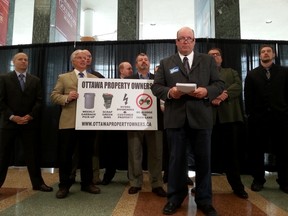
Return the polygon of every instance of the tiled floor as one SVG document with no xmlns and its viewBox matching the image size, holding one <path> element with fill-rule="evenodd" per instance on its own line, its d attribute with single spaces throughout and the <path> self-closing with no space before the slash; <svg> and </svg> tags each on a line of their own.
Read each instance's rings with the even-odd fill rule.
<svg viewBox="0 0 288 216">
<path fill-rule="evenodd" d="M 67 198 L 62 200 L 56 199 L 55 194 L 57 189 L 58 177 L 57 169 L 43 169 L 43 177 L 48 185 L 53 186 L 54 191 L 50 193 L 38 192 L 32 190 L 28 174 L 25 167 L 10 167 L 5 183 L 0 190 L 0 215 L 11 216 L 37 216 L 39 215 L 44 216 L 48 215 L 57 216 L 89 215 L 102 216 L 153 216 L 162 215 L 162 209 L 167 199 L 158 197 L 151 192 L 151 188 L 148 183 L 148 176 L 145 172 L 144 184 L 140 193 L 133 195 L 128 194 L 129 185 L 127 179 L 126 171 L 118 171 L 112 183 L 106 186 L 100 186 L 101 190 L 101 194 L 95 195 L 85 193 L 80 191 L 80 183 L 73 185 Z M 263 191 L 256 193 L 252 191 L 247 186 L 246 190 L 249 194 L 249 200 L 240 199 L 233 194 L 228 184 L 225 176 L 213 176 L 213 204 L 220 216 L 281 216 L 288 215 L 288 194 L 285 194 L 278 189 L 278 185 L 275 182 L 276 174 L 269 174 Z M 193 194 L 189 193 L 178 212 L 174 216 L 185 216 L 183 215 L 199 216 L 204 215 L 197 210 Z M 250 176 L 241 176 L 245 185 L 249 186 L 252 180 Z"/>
</svg>

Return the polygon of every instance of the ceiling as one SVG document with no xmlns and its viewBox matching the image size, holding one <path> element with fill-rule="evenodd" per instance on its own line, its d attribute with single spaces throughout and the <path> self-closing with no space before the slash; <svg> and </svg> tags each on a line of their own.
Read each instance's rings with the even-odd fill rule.
<svg viewBox="0 0 288 216">
<path fill-rule="evenodd" d="M 288 4 L 288 0 L 239 0 L 240 10 L 240 17 L 241 39 L 283 40 L 288 40 L 287 22 L 288 18 L 288 11 L 287 13 Z M 175 1 L 169 0 L 139 0 L 141 9 L 140 16 L 140 39 L 174 39 L 176 31 L 182 26 L 186 25 L 194 28 L 194 12 L 194 0 L 181 0 L 181 4 L 175 4 Z M 82 0 L 82 15 L 85 8 L 92 8 L 95 12 L 94 20 L 90 21 L 96 35 L 99 40 L 117 40 L 117 4 L 118 0 Z M 15 1 L 15 7 L 13 29 L 13 45 L 20 44 L 28 44 L 32 43 L 33 22 L 34 8 L 34 1 L 28 0 L 23 0 L 19 1 Z M 81 27 L 83 33 L 83 20 L 81 15 Z M 196 38 L 198 36 L 196 31 Z"/>
<path fill-rule="evenodd" d="M 287 11 L 288 7 L 288 0 L 239 0 L 240 6 L 240 12 L 241 34 L 241 39 L 251 39 L 284 40 L 288 40 L 288 33 L 287 29 L 288 13 Z"/>
<path fill-rule="evenodd" d="M 288 15 L 287 11 L 288 5 L 288 0 L 239 0 L 240 10 L 241 39 L 256 39 L 279 40 L 288 40 L 288 31 L 283 27 L 287 25 Z M 145 34 L 149 33 L 150 37 L 146 35 L 144 39 L 156 39 L 175 38 L 175 29 L 179 29 L 179 22 L 183 27 L 183 20 L 187 20 L 187 25 L 194 27 L 194 18 L 191 14 L 191 7 L 194 11 L 194 0 L 182 0 L 180 4 L 175 4 L 175 1 L 163 0 L 140 0 L 140 4 L 143 8 L 142 15 L 140 18 L 140 25 L 145 26 L 150 26 L 149 30 L 143 31 Z M 111 0 L 107 1 L 99 0 L 82 0 L 82 11 L 86 8 L 92 8 L 101 20 L 101 14 L 107 24 L 104 26 L 103 31 L 98 32 L 98 34 L 103 34 L 115 31 L 117 31 L 117 0 Z M 114 28 L 109 29 L 109 26 L 114 26 Z M 189 13 L 189 17 L 184 16 Z M 181 13 L 177 13 L 177 11 L 181 11 Z M 112 21 L 114 18 L 115 22 Z"/>
</svg>

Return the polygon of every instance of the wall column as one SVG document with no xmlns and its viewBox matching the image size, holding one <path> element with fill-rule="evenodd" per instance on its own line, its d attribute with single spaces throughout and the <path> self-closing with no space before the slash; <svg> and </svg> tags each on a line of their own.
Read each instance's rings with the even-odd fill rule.
<svg viewBox="0 0 288 216">
<path fill-rule="evenodd" d="M 32 43 L 49 43 L 50 20 L 50 15 L 51 11 L 50 4 L 50 0 L 35 0 L 34 5 L 34 13 L 33 28 L 33 32 Z"/>
<path fill-rule="evenodd" d="M 240 17 L 239 0 L 214 0 L 215 4 L 215 38 L 232 39 L 241 39 L 240 26 Z"/>
<path fill-rule="evenodd" d="M 117 29 L 118 27 L 117 34 L 117 40 L 138 40 L 139 38 L 139 0 L 120 0 L 122 1 L 118 1 L 118 24 Z"/>
</svg>

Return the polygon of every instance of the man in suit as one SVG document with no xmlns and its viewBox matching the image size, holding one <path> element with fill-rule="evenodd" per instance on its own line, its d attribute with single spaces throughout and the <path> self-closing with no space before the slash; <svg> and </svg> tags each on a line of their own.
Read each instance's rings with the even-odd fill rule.
<svg viewBox="0 0 288 216">
<path fill-rule="evenodd" d="M 127 131 L 119 130 L 113 130 L 111 131 L 104 131 L 105 137 L 105 143 L 103 140 L 103 145 L 101 145 L 101 153 L 103 153 L 103 160 L 105 167 L 105 172 L 103 176 L 103 179 L 101 183 L 102 185 L 106 185 L 110 184 L 116 173 L 116 169 L 120 166 L 120 162 L 124 160 L 122 159 L 126 157 L 129 155 L 126 155 L 128 151 L 127 148 Z M 133 70 L 131 64 L 128 62 L 121 62 L 118 67 L 118 71 L 119 77 L 120 79 L 124 79 L 124 78 L 132 75 L 133 74 Z M 125 167 L 127 167 L 127 164 L 125 164 Z"/>
<path fill-rule="evenodd" d="M 119 65 L 118 70 L 118 74 L 120 79 L 123 79 L 132 75 L 133 74 L 133 70 L 132 66 L 129 62 L 123 61 L 125 62 L 121 62 Z"/>
<path fill-rule="evenodd" d="M 142 165 L 143 151 L 143 147 L 146 142 L 147 149 L 148 165 L 148 169 L 150 178 L 150 182 L 152 187 L 152 192 L 161 197 L 166 197 L 166 193 L 163 188 L 162 171 L 162 151 L 163 147 L 161 131 L 153 131 L 146 130 L 142 131 L 128 131 L 128 176 L 130 183 L 130 187 L 128 191 L 129 194 L 133 194 L 138 193 L 141 189 L 143 182 L 143 172 Z M 137 55 L 135 65 L 138 72 L 126 78 L 131 79 L 154 79 L 154 75 L 149 72 L 150 66 L 150 62 L 148 57 L 145 53 L 141 53 Z"/>
<path fill-rule="evenodd" d="M 251 168 L 253 179 L 251 190 L 259 192 L 258 191 L 262 190 L 266 181 L 265 177 L 264 158 L 264 153 L 267 152 L 274 154 L 276 157 L 276 170 L 278 174 L 277 182 L 284 193 L 288 193 L 288 124 L 288 68 L 277 65 L 273 62 L 275 57 L 275 53 L 274 48 L 270 45 L 265 44 L 260 46 L 259 52 L 260 58 L 260 65 L 246 74 L 244 89 L 245 103 L 245 111 L 248 117 L 248 122 L 249 154 L 251 162 Z"/>
<path fill-rule="evenodd" d="M 102 131 L 97 131 L 95 137 L 93 153 L 92 161 L 93 173 L 93 184 L 97 185 L 101 184 L 100 173 L 99 151 L 99 147 L 101 140 L 102 142 L 103 133 Z M 83 52 L 86 56 L 86 72 L 94 75 L 99 78 L 105 78 L 102 74 L 96 71 L 92 68 L 92 56 L 90 51 L 84 48 Z M 73 165 L 72 172 L 70 178 L 71 178 L 73 182 L 75 182 L 76 174 L 78 167 L 79 158 L 77 149 L 76 147 L 73 157 Z"/>
<path fill-rule="evenodd" d="M 93 176 L 92 163 L 93 144 L 95 136 L 95 131 L 75 130 L 76 114 L 76 106 L 78 95 L 77 90 L 78 84 L 78 80 L 84 77 L 91 78 L 96 78 L 96 76 L 86 72 L 86 54 L 81 50 L 76 50 L 71 55 L 71 62 L 75 70 L 59 75 L 57 82 L 51 94 L 51 99 L 53 103 L 61 105 L 62 109 L 59 121 L 59 148 L 58 152 L 59 172 L 60 183 L 58 192 L 56 193 L 56 197 L 60 199 L 66 197 L 73 182 L 70 177 L 72 169 L 72 157 L 76 147 L 79 155 L 79 164 L 81 172 L 81 190 L 89 193 L 96 194 L 100 193 L 100 189 L 92 183 Z"/>
<path fill-rule="evenodd" d="M 227 179 L 233 190 L 234 194 L 241 198 L 247 199 L 248 195 L 244 188 L 240 175 L 239 152 L 239 146 L 241 138 L 240 134 L 244 126 L 243 123 L 243 115 L 240 103 L 242 92 L 242 83 L 240 78 L 238 72 L 230 68 L 223 68 L 221 65 L 223 60 L 221 50 L 218 48 L 213 48 L 208 51 L 208 54 L 214 57 L 220 78 L 225 82 L 225 90 L 212 101 L 213 108 L 214 124 L 212 134 L 212 149 L 211 153 L 212 169 L 214 164 L 218 164 L 220 170 L 225 172 Z"/>
<path fill-rule="evenodd" d="M 86 49 L 83 50 L 84 54 L 86 54 L 86 72 L 90 73 L 98 77 L 99 78 L 105 78 L 102 74 L 97 71 L 94 70 L 92 66 L 92 55 L 90 51 Z"/>
<path fill-rule="evenodd" d="M 151 88 L 154 95 L 165 101 L 164 120 L 164 126 L 166 130 L 170 156 L 169 161 L 168 192 L 167 190 L 168 201 L 163 209 L 163 214 L 174 214 L 181 205 L 188 193 L 187 182 L 187 143 L 191 145 L 195 158 L 196 186 L 195 200 L 197 207 L 206 215 L 218 215 L 212 204 L 211 171 L 210 164 L 211 136 L 213 124 L 213 119 L 211 101 L 217 97 L 224 89 L 224 83 L 219 77 L 214 60 L 211 56 L 194 51 L 195 41 L 194 31 L 188 27 L 184 27 L 177 31 L 176 45 L 178 52 L 171 56 L 160 61 L 160 66 L 155 76 L 154 83 Z M 186 93 L 181 91 L 176 87 L 176 83 L 197 83 L 197 88 Z"/>
<path fill-rule="evenodd" d="M 16 54 L 13 58 L 13 63 L 15 67 L 14 71 L 1 76 L 0 81 L 0 110 L 1 112 L 0 131 L 0 188 L 1 188 L 5 180 L 10 162 L 12 152 L 13 152 L 16 139 L 20 139 L 23 145 L 25 160 L 27 165 L 30 178 L 34 190 L 38 190 L 46 192 L 50 192 L 54 189 L 46 185 L 41 175 L 39 149 L 39 144 L 40 140 L 38 135 L 40 123 L 40 115 L 42 99 L 42 93 L 40 79 L 37 77 L 27 72 L 28 64 L 28 56 L 24 53 L 21 52 Z"/>
</svg>

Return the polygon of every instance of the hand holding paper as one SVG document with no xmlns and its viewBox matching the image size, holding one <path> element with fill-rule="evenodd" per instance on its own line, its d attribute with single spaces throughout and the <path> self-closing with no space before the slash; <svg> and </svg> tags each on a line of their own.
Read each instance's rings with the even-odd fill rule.
<svg viewBox="0 0 288 216">
<path fill-rule="evenodd" d="M 197 84 L 193 83 L 176 83 L 176 86 L 178 90 L 184 92 L 184 93 L 188 93 L 192 92 L 197 88 Z"/>
</svg>

